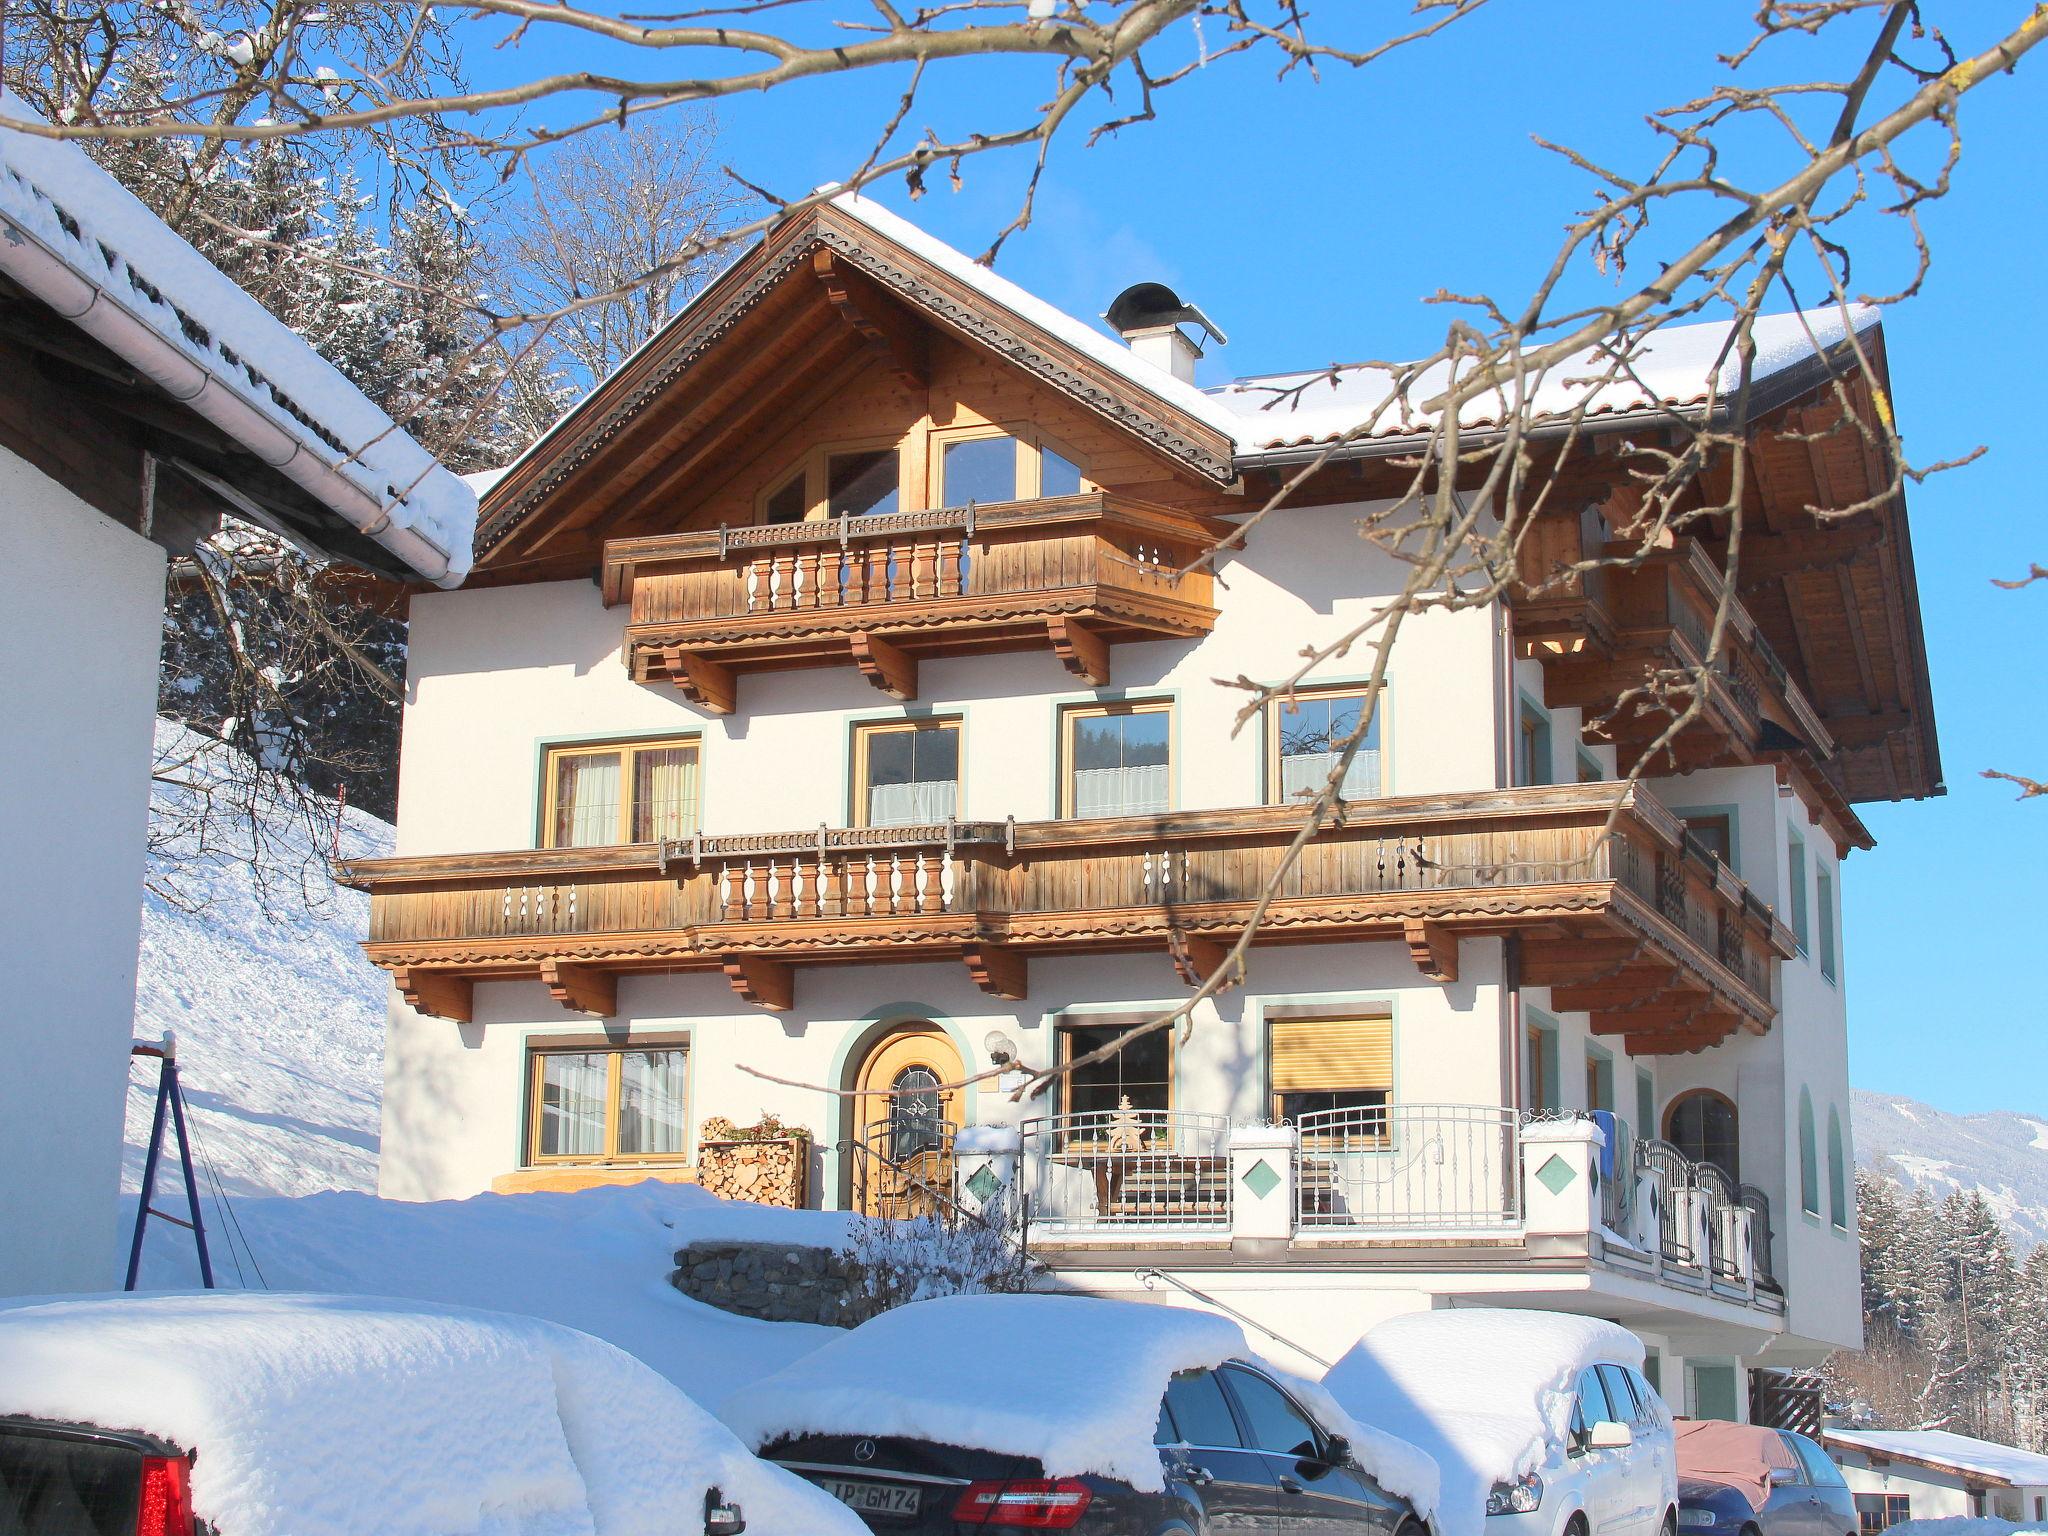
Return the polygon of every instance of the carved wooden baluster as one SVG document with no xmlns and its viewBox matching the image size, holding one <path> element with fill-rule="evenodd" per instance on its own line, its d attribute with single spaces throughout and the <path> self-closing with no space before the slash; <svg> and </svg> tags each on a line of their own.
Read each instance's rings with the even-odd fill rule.
<svg viewBox="0 0 2048 1536">
<path fill-rule="evenodd" d="M 820 916 L 839 917 L 847 914 L 846 895 L 846 862 L 844 857 L 820 857 L 821 888 L 819 902 Z"/>
<path fill-rule="evenodd" d="M 818 560 L 817 607 L 835 608 L 843 605 L 842 579 L 843 551 L 835 546 L 822 547 Z"/>
<path fill-rule="evenodd" d="M 936 595 L 937 553 L 935 541 L 929 538 L 914 539 L 912 557 L 911 596 L 925 600 Z"/>
<path fill-rule="evenodd" d="M 757 886 L 757 876 L 754 862 L 749 858 L 743 862 L 741 875 L 738 882 L 740 899 L 735 917 L 742 919 L 752 918 Z"/>
<path fill-rule="evenodd" d="M 746 612 L 752 612 L 762 605 L 762 579 L 761 560 L 749 559 L 743 566 L 744 607 Z"/>
<path fill-rule="evenodd" d="M 926 850 L 921 854 L 922 876 L 922 893 L 919 910 L 926 912 L 937 912 L 946 909 L 943 886 L 944 876 L 944 858 L 938 850 Z"/>
<path fill-rule="evenodd" d="M 796 861 L 793 857 L 786 866 L 778 859 L 771 860 L 771 870 L 774 876 L 773 895 L 769 917 L 774 918 L 786 918 L 796 916 L 795 897 Z"/>
</svg>

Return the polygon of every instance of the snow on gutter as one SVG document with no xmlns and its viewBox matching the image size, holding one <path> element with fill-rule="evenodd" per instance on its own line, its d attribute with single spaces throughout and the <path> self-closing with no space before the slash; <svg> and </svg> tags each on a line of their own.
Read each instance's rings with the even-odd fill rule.
<svg viewBox="0 0 2048 1536">
<path fill-rule="evenodd" d="M 391 553 L 420 578 L 443 587 L 457 587 L 469 570 L 477 496 L 300 338 L 147 209 L 73 143 L 45 139 L 0 126 L 0 271 Z M 0 96 L 0 119 L 37 120 L 16 97 Z"/>
</svg>

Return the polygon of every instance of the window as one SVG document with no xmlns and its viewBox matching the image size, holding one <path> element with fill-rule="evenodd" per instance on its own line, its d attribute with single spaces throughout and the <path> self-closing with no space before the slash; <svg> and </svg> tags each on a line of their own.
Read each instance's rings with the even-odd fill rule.
<svg viewBox="0 0 2048 1536">
<path fill-rule="evenodd" d="M 891 514 L 899 510 L 900 465 L 897 447 L 830 453 L 826 461 L 827 514 L 831 517 Z"/>
<path fill-rule="evenodd" d="M 780 487 L 770 493 L 763 501 L 763 521 L 772 524 L 800 523 L 807 518 L 809 507 L 806 472 L 800 470 Z"/>
<path fill-rule="evenodd" d="M 958 808 L 960 727 L 957 721 L 894 721 L 855 727 L 853 822 L 858 826 L 881 827 L 944 823 Z"/>
<path fill-rule="evenodd" d="M 694 740 L 550 748 L 547 754 L 544 846 L 567 848 L 650 842 L 692 836 L 699 824 L 698 743 Z"/>
<path fill-rule="evenodd" d="M 1689 842 L 1722 862 L 1732 870 L 1734 865 L 1732 816 L 1724 813 L 1681 816 Z"/>
<path fill-rule="evenodd" d="M 644 1048 L 550 1047 L 529 1051 L 530 1110 L 529 1157 L 530 1163 L 680 1160 L 685 1155 L 687 1119 L 687 1050 L 679 1045 Z"/>
<path fill-rule="evenodd" d="M 1854 1496 L 1861 1532 L 1866 1536 L 1872 1536 L 1911 1519 L 1911 1501 L 1909 1496 L 1877 1493 L 1858 1493 Z"/>
<path fill-rule="evenodd" d="M 1105 1122 L 1128 1101 L 1130 1108 L 1142 1112 L 1164 1112 L 1170 1107 L 1169 1030 L 1155 1030 L 1127 1044 L 1120 1052 L 1102 1061 L 1074 1068 L 1063 1078 L 1067 1113 L 1098 1116 Z M 1062 1028 L 1061 1041 L 1067 1062 L 1085 1056 L 1113 1041 L 1131 1026 L 1127 1023 L 1096 1025 L 1073 1025 Z"/>
<path fill-rule="evenodd" d="M 1545 785 L 1552 783 L 1551 721 L 1547 712 L 1525 698 L 1521 706 L 1515 763 L 1515 784 L 1524 786 Z"/>
<path fill-rule="evenodd" d="M 1781 1435 L 1791 1446 L 1802 1466 L 1806 1482 L 1813 1487 L 1845 1487 L 1846 1483 L 1839 1470 L 1821 1447 L 1806 1436 L 1790 1431 L 1780 1431 Z"/>
<path fill-rule="evenodd" d="M 1800 954 L 1809 953 L 1809 932 L 1808 899 L 1804 843 L 1796 834 L 1788 832 L 1787 845 L 1788 914 Z"/>
<path fill-rule="evenodd" d="M 1177 1375 L 1170 1381 L 1163 1404 L 1170 1413 L 1181 1443 L 1196 1447 L 1222 1449 L 1242 1447 L 1243 1442 L 1231 1409 L 1213 1372 L 1205 1370 Z"/>
<path fill-rule="evenodd" d="M 1832 983 L 1837 980 L 1837 963 L 1834 877 L 1830 872 L 1816 871 L 1816 913 L 1820 969 L 1825 979 Z"/>
<path fill-rule="evenodd" d="M 1276 803 L 1292 803 L 1322 791 L 1350 739 L 1359 734 L 1365 702 L 1362 693 L 1309 693 L 1276 703 L 1269 710 L 1269 779 Z M 1382 765 L 1380 745 L 1380 709 L 1366 725 L 1339 790 L 1344 799 L 1372 798 L 1382 793 Z"/>
<path fill-rule="evenodd" d="M 1845 1232 L 1849 1226 L 1845 1139 L 1839 1110 L 1831 1104 L 1828 1120 L 1827 1169 L 1828 1173 L 1830 1221 L 1837 1228 Z"/>
<path fill-rule="evenodd" d="M 931 1067 L 916 1063 L 899 1072 L 891 1082 L 889 1104 L 889 1141 L 891 1158 L 901 1163 L 943 1147 L 946 1122 L 940 1080 Z"/>
<path fill-rule="evenodd" d="M 1660 1428 L 1669 1426 L 1669 1412 L 1649 1377 L 1624 1367 L 1624 1372 L 1637 1396 L 1640 1415 L 1638 1422 Z M 1655 1373 L 1660 1363 L 1655 1352 L 1647 1352 L 1644 1370 Z"/>
<path fill-rule="evenodd" d="M 1802 1210 L 1818 1217 L 1820 1205 L 1815 1117 L 1810 1091 L 1801 1087 L 1798 1112 L 1799 1162 Z"/>
<path fill-rule="evenodd" d="M 1244 1370 L 1226 1367 L 1231 1392 L 1245 1415 L 1252 1445 L 1261 1451 L 1302 1460 L 1317 1458 L 1321 1444 L 1313 1424 L 1279 1388 L 1263 1377 Z"/>
<path fill-rule="evenodd" d="M 1527 1028 L 1528 1078 L 1528 1107 L 1533 1110 L 1555 1110 L 1560 1108 L 1557 1030 L 1554 1026 L 1531 1022 Z"/>
<path fill-rule="evenodd" d="M 1577 781 L 1582 784 L 1603 782 L 1607 776 L 1605 770 L 1593 754 L 1582 748 L 1576 752 L 1577 772 Z"/>
<path fill-rule="evenodd" d="M 1611 1111 L 1615 1109 L 1613 1064 L 1612 1057 L 1588 1044 L 1585 1055 L 1586 1095 L 1586 1109 Z"/>
<path fill-rule="evenodd" d="M 1615 1411 L 1618 1421 L 1637 1426 L 1650 1427 L 1656 1422 L 1637 1393 L 1628 1371 L 1618 1365 L 1604 1363 L 1596 1366 L 1611 1407 Z"/>
<path fill-rule="evenodd" d="M 1020 445 L 1012 437 L 1006 435 L 961 439 L 943 443 L 941 450 L 940 506 L 956 507 L 974 503 L 1010 502 L 1018 499 Z"/>
<path fill-rule="evenodd" d="M 1739 1184 L 1739 1145 L 1737 1109 L 1731 1100 L 1716 1091 L 1693 1090 L 1676 1097 L 1666 1114 L 1666 1137 L 1693 1163 L 1712 1163 L 1726 1174 L 1731 1182 Z"/>
<path fill-rule="evenodd" d="M 1589 1367 L 1581 1372 L 1578 1381 L 1578 1394 L 1574 1404 L 1571 1428 L 1572 1436 L 1581 1448 L 1592 1427 L 1600 1422 L 1623 1421 L 1624 1415 L 1617 1413 L 1608 1401 L 1605 1388 L 1596 1369 Z"/>
<path fill-rule="evenodd" d="M 934 437 L 933 485 L 935 506 L 951 507 L 1080 494 L 1084 475 L 1077 464 L 1025 426 L 1014 433 L 985 429 L 946 433 Z"/>
<path fill-rule="evenodd" d="M 1636 1082 L 1636 1122 L 1644 1136 L 1654 1135 L 1656 1123 L 1654 1081 L 1650 1069 L 1638 1067 Z"/>
<path fill-rule="evenodd" d="M 1071 817 L 1154 815 L 1169 809 L 1170 704 L 1163 702 L 1082 707 L 1066 711 L 1063 722 L 1065 768 L 1062 814 Z"/>
<path fill-rule="evenodd" d="M 1353 1136 L 1385 1136 L 1393 1079 L 1393 1034 L 1391 1017 L 1351 1019 L 1278 1018 L 1270 1022 L 1270 1073 L 1273 1118 L 1299 1123 L 1304 1114 L 1334 1115 L 1339 1123 L 1328 1128 Z"/>
</svg>

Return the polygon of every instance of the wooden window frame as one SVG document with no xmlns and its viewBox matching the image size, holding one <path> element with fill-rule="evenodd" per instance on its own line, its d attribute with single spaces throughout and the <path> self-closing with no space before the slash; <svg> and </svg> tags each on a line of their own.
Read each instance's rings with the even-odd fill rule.
<svg viewBox="0 0 2048 1536">
<path fill-rule="evenodd" d="M 1549 709 L 1524 693 L 1519 696 L 1519 707 L 1515 716 L 1514 787 L 1536 787 L 1553 783 L 1555 778 L 1555 745 L 1553 716 Z M 1525 756 L 1529 758 L 1527 769 L 1532 776 L 1535 770 L 1534 753 L 1524 751 L 1525 745 L 1533 738 L 1541 741 L 1544 760 L 1541 778 L 1524 777 Z"/>
<path fill-rule="evenodd" d="M 1059 1113 L 1063 1116 L 1075 1114 L 1067 1093 L 1073 1077 L 1067 1069 L 1073 1058 L 1072 1046 L 1074 1031 L 1086 1029 L 1124 1030 L 1144 1021 L 1141 1016 L 1107 1018 L 1075 1017 L 1060 1020 L 1054 1024 L 1055 1054 L 1061 1071 L 1058 1094 Z M 1174 1030 L 1164 1030 L 1166 1054 L 1166 1113 L 1171 1114 L 1177 1109 L 1177 1044 Z M 1095 1142 L 1071 1142 L 1076 1147 L 1102 1145 Z"/>
<path fill-rule="evenodd" d="M 815 444 L 771 478 L 754 497 L 753 512 L 756 525 L 768 525 L 767 503 L 800 474 L 805 484 L 805 523 L 829 520 L 829 461 L 832 456 L 894 449 L 897 455 L 899 511 L 919 510 L 909 504 L 919 499 L 907 470 L 914 461 L 915 433 L 908 437 L 871 437 Z"/>
<path fill-rule="evenodd" d="M 1701 1086 L 1682 1089 L 1673 1094 L 1663 1109 L 1658 1123 L 1662 1138 L 1673 1146 L 1680 1146 L 1676 1129 L 1676 1120 L 1679 1113 L 1689 1102 L 1701 1099 L 1715 1100 L 1724 1106 L 1728 1113 L 1734 1136 L 1733 1157 L 1737 1166 L 1734 1172 L 1740 1172 L 1741 1154 L 1741 1112 L 1736 1100 L 1719 1089 Z M 1690 1150 L 1681 1148 L 1690 1157 Z M 1732 1172 L 1724 1168 L 1722 1173 Z"/>
<path fill-rule="evenodd" d="M 1070 704 L 1060 707 L 1058 729 L 1058 819 L 1074 819 L 1074 723 L 1082 719 L 1161 712 L 1167 718 L 1167 804 L 1162 814 L 1171 814 L 1177 805 L 1177 776 L 1175 768 L 1177 737 L 1175 700 L 1169 696 L 1151 698 Z"/>
<path fill-rule="evenodd" d="M 1536 1016 L 1532 1012 L 1524 1016 L 1524 1045 L 1528 1053 L 1527 1076 L 1525 1083 L 1526 1110 L 1533 1112 L 1562 1110 L 1560 1028 L 1554 1020 Z"/>
<path fill-rule="evenodd" d="M 848 804 L 848 826 L 869 827 L 869 743 L 875 735 L 933 729 L 952 729 L 956 738 L 955 819 L 959 819 L 965 804 L 965 762 L 964 715 L 950 714 L 852 722 L 849 763 Z"/>
<path fill-rule="evenodd" d="M 1083 457 L 1033 424 L 1019 423 L 981 423 L 964 426 L 932 429 L 926 433 L 927 499 L 935 509 L 949 506 L 944 487 L 944 460 L 946 447 L 956 443 L 1007 436 L 1017 444 L 1016 486 L 1018 502 L 1043 499 L 1042 455 L 1048 448 L 1080 470 L 1082 493 L 1101 488 L 1089 474 Z"/>
<path fill-rule="evenodd" d="M 1280 722 L 1285 700 L 1276 698 L 1266 705 L 1265 750 L 1266 804 L 1301 804 L 1283 798 L 1280 744 Z M 1391 691 L 1384 683 L 1373 708 L 1372 726 L 1378 731 L 1379 784 L 1373 799 L 1383 799 L 1392 794 L 1387 706 Z M 1369 685 L 1332 683 L 1294 689 L 1293 694 L 1297 701 L 1350 697 L 1364 701 Z"/>
<path fill-rule="evenodd" d="M 687 1118 L 694 1113 L 693 1065 L 688 1060 L 691 1047 L 687 1036 L 664 1035 L 618 1043 L 608 1038 L 552 1038 L 528 1041 L 524 1048 L 526 1081 L 526 1122 L 522 1168 L 669 1166 L 687 1165 L 694 1154 L 695 1133 Z M 684 1149 L 674 1154 L 621 1154 L 618 1150 L 623 1059 L 629 1052 L 682 1051 L 686 1057 Z M 540 1065 L 544 1058 L 565 1055 L 602 1055 L 607 1058 L 604 1118 L 604 1150 L 598 1154 L 542 1154 L 539 1149 L 543 1116 L 542 1098 L 544 1083 Z"/>
<path fill-rule="evenodd" d="M 559 765 L 566 758 L 617 754 L 620 759 L 619 819 L 616 844 L 594 846 L 632 846 L 634 808 L 634 759 L 640 752 L 672 750 L 686 746 L 696 752 L 697 800 L 694 831 L 703 825 L 703 753 L 701 732 L 663 737 L 625 737 L 589 742 L 568 742 L 545 745 L 542 753 L 541 816 L 538 845 L 543 850 L 566 846 L 557 842 Z"/>
<path fill-rule="evenodd" d="M 1373 1086 L 1359 1085 L 1313 1090 L 1331 1092 L 1384 1092 L 1387 1130 L 1375 1138 L 1360 1138 L 1381 1147 L 1391 1146 L 1393 1130 L 1392 1112 L 1396 1106 L 1399 1040 L 1393 1011 L 1359 1009 L 1331 1013 L 1283 1011 L 1265 1017 L 1265 1084 L 1269 1115 L 1275 1124 L 1282 1122 L 1282 1091 L 1275 1086 L 1275 1025 L 1283 1023 L 1384 1024 L 1388 1038 L 1387 1081 L 1383 1089 Z M 1303 1145 L 1329 1145 L 1328 1137 L 1311 1137 L 1303 1139 Z"/>
</svg>

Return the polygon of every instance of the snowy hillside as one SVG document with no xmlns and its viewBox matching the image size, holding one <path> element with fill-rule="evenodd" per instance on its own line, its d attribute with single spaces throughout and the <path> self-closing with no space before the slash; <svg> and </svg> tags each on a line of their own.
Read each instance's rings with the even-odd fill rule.
<svg viewBox="0 0 2048 1536">
<path fill-rule="evenodd" d="M 263 862 L 270 884 L 268 911 L 248 862 L 247 828 L 215 824 L 203 839 L 188 825 L 171 849 L 152 855 L 142 918 L 135 1035 L 149 1040 L 173 1030 L 197 1145 L 230 1196 L 308 1193 L 324 1189 L 373 1190 L 379 1127 L 385 982 L 357 948 L 366 923 L 367 898 L 333 886 L 315 853 L 369 856 L 390 852 L 391 827 L 362 812 L 348 809 L 312 848 L 306 831 L 281 814 L 266 815 Z M 219 768 L 192 734 L 165 720 L 158 729 L 158 766 L 194 788 L 158 792 L 189 800 L 219 783 Z M 131 1072 L 123 1188 L 138 1189 L 157 1077 L 154 1063 L 138 1059 Z M 161 893 L 173 881 L 189 911 Z"/>
<path fill-rule="evenodd" d="M 1957 1115 L 1899 1096 L 1856 1090 L 1853 1095 L 1853 1128 L 1859 1162 L 1881 1169 L 1906 1183 L 1923 1186 L 1938 1198 L 1961 1189 L 1979 1188 L 2017 1246 L 2024 1251 L 2048 1237 L 2048 1121 L 2010 1111 Z"/>
</svg>

